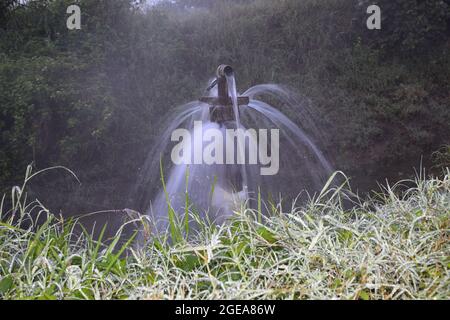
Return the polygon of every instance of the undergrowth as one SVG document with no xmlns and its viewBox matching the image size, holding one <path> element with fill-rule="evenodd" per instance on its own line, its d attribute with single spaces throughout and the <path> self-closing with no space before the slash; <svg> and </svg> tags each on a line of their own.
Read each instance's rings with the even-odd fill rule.
<svg viewBox="0 0 450 320">
<path fill-rule="evenodd" d="M 199 220 L 200 228 L 186 239 L 181 231 L 187 226 L 182 220 L 179 227 L 173 226 L 172 231 L 178 230 L 176 239 L 169 242 L 167 237 L 148 237 L 147 245 L 134 245 L 135 233 L 125 241 L 119 240 L 124 229 L 119 230 L 114 238 L 104 242 L 104 230 L 96 240 L 87 230 L 76 234 L 78 220 L 53 216 L 38 200 L 31 201 L 26 198 L 26 184 L 32 176 L 30 168 L 23 186 L 13 188 L 11 194 L 3 197 L 0 209 L 0 298 L 5 299 L 448 299 L 450 295 L 450 172 L 447 168 L 442 178 L 422 177 L 385 187 L 371 198 L 364 200 L 351 193 L 346 183 L 338 187 L 332 187 L 331 178 L 320 194 L 313 197 L 305 204 L 293 204 L 288 209 L 277 205 L 271 217 L 265 217 L 256 210 L 244 208 L 235 213 L 230 222 L 221 226 L 215 226 Z M 142 225 L 148 234 L 151 229 L 145 217 L 138 216 L 127 224 Z"/>
</svg>

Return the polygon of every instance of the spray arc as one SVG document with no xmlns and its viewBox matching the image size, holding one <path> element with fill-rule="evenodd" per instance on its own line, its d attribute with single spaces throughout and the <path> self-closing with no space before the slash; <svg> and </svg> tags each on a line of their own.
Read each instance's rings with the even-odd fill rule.
<svg viewBox="0 0 450 320">
<path fill-rule="evenodd" d="M 331 166 L 319 146 L 320 129 L 314 123 L 313 110 L 307 100 L 295 93 L 278 85 L 270 84 L 257 85 L 247 90 L 242 94 L 238 94 L 234 69 L 228 65 L 220 65 L 217 69 L 214 80 L 206 88 L 207 95 L 179 107 L 172 112 L 164 126 L 166 128 L 152 148 L 140 174 L 134 191 L 143 207 L 154 222 L 158 231 L 165 231 L 168 227 L 168 207 L 182 219 L 186 212 L 195 212 L 212 223 L 219 224 L 226 222 L 228 218 L 244 207 L 254 207 L 257 198 L 277 200 L 295 198 L 303 191 L 314 192 L 319 190 L 332 172 Z M 213 131 L 227 137 L 227 130 L 244 131 L 279 130 L 279 172 L 275 175 L 261 175 L 261 169 L 266 164 L 241 161 L 208 164 L 195 161 L 195 155 L 204 152 L 208 147 L 202 139 L 206 132 Z M 173 133 L 180 128 L 189 133 L 188 146 L 183 150 L 184 155 L 193 161 L 186 163 L 173 163 L 170 156 L 176 142 L 173 138 Z M 233 152 L 235 156 L 253 155 L 254 151 L 251 147 L 260 143 L 260 136 L 247 135 L 242 139 L 237 139 Z M 272 156 L 273 139 L 267 139 L 266 156 Z M 161 166 L 164 173 L 164 190 L 161 190 L 160 172 Z M 271 103 L 265 102 L 266 97 L 270 98 Z"/>
</svg>

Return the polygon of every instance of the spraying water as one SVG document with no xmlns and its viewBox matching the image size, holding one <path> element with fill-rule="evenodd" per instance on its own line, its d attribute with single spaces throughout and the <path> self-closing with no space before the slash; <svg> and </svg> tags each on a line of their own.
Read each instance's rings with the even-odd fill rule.
<svg viewBox="0 0 450 320">
<path fill-rule="evenodd" d="M 241 129 L 245 129 L 240 122 L 239 108 L 238 101 L 238 97 L 235 78 L 233 73 L 226 76 L 228 87 L 228 93 L 230 94 L 233 108 L 234 117 L 236 125 L 236 128 Z M 248 197 L 248 182 L 246 168 L 245 164 L 241 164 L 242 187 L 242 191 L 246 200 Z M 242 140 L 238 138 L 237 144 L 238 142 L 238 155 L 245 155 L 245 146 Z"/>
<path fill-rule="evenodd" d="M 237 91 L 235 76 L 232 68 L 228 66 L 220 66 L 217 73 L 217 78 L 208 88 L 209 95 L 175 109 L 172 115 L 167 121 L 167 127 L 150 153 L 138 180 L 135 192 L 139 194 L 158 232 L 163 231 L 168 227 L 168 213 L 169 206 L 181 220 L 187 212 L 196 212 L 203 218 L 217 224 L 223 223 L 237 210 L 245 206 L 254 206 L 257 196 L 276 202 L 295 197 L 304 190 L 311 192 L 317 191 L 332 172 L 331 166 L 316 144 L 321 138 L 320 130 L 315 126 L 312 113 L 305 102 L 295 98 L 296 95 L 277 85 L 260 85 L 250 88 L 240 97 Z M 255 149 L 250 148 L 261 142 L 261 137 L 247 136 L 247 140 L 237 138 L 237 145 L 231 154 L 236 155 L 236 161 L 230 164 L 212 163 L 204 163 L 196 155 L 204 153 L 209 148 L 204 139 L 208 132 L 220 132 L 228 144 L 230 129 L 248 129 L 279 130 L 279 170 L 276 175 L 261 175 L 262 163 L 245 163 L 246 155 L 250 158 Z M 182 156 L 192 161 L 186 163 L 174 164 L 170 157 L 174 153 L 172 137 L 173 131 L 183 127 L 190 135 Z M 277 101 L 286 110 L 286 114 L 262 100 L 258 100 L 259 97 Z M 164 188 L 155 190 L 154 186 L 161 186 L 160 171 L 164 174 Z M 271 148 L 276 141 L 272 139 L 268 144 L 266 151 Z"/>
</svg>

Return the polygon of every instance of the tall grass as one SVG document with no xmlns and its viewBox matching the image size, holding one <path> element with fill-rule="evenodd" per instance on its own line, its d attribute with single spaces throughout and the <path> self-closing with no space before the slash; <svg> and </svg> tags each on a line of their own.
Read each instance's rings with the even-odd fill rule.
<svg viewBox="0 0 450 320">
<path fill-rule="evenodd" d="M 144 247 L 132 246 L 133 237 L 121 244 L 119 240 L 123 228 L 109 241 L 104 241 L 104 227 L 97 241 L 86 231 L 75 235 L 77 219 L 67 220 L 55 217 L 39 202 L 26 200 L 25 185 L 20 188 L 15 187 L 9 197 L 13 208 L 6 210 L 4 195 L 1 207 L 0 240 L 0 298 L 7 299 L 270 299 L 448 299 L 450 295 L 450 172 L 448 168 L 442 178 L 426 178 L 419 176 L 413 181 L 405 181 L 391 186 L 387 185 L 370 199 L 363 200 L 350 192 L 347 183 L 335 188 L 329 182 L 319 195 L 313 197 L 305 204 L 293 204 L 288 209 L 278 205 L 273 215 L 268 218 L 256 210 L 241 208 L 226 225 L 215 226 L 197 219 L 201 227 L 187 239 L 183 238 L 170 245 L 164 236 L 152 237 Z M 145 217 L 138 217 L 127 223 L 143 223 L 146 231 L 150 229 Z M 179 230 L 185 229 L 185 220 L 180 222 Z M 260 209 L 264 205 L 264 201 L 258 201 Z"/>
</svg>

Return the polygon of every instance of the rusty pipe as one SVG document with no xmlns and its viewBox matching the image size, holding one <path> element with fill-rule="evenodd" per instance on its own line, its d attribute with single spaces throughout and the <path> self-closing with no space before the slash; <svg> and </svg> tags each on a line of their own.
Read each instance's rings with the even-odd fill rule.
<svg viewBox="0 0 450 320">
<path fill-rule="evenodd" d="M 210 105 L 210 111 L 211 121 L 220 123 L 227 121 L 232 121 L 234 118 L 233 103 L 229 94 L 228 90 L 228 86 L 227 77 L 233 76 L 234 72 L 232 67 L 224 64 L 219 66 L 216 71 L 216 79 L 211 83 L 207 89 L 209 91 L 217 85 L 218 87 L 218 93 L 217 97 L 207 96 L 209 97 L 201 97 L 199 100 Z M 249 101 L 249 97 L 238 97 L 237 101 L 239 106 L 248 105 Z"/>
<path fill-rule="evenodd" d="M 218 96 L 219 100 L 225 102 L 229 100 L 227 77 L 233 75 L 233 68 L 230 66 L 224 64 L 219 66 L 216 73 L 217 77 L 218 92 Z"/>
<path fill-rule="evenodd" d="M 218 79 L 219 78 L 224 78 L 228 76 L 231 76 L 234 72 L 233 68 L 231 66 L 223 64 L 219 66 L 216 73 Z"/>
</svg>

